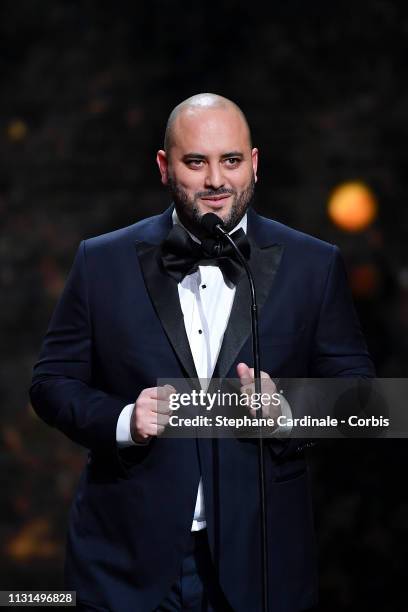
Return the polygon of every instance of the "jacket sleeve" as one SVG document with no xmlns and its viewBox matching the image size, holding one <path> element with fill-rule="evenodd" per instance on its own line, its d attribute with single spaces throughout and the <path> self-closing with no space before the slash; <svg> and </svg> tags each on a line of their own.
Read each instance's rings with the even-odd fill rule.
<svg viewBox="0 0 408 612">
<path fill-rule="evenodd" d="M 344 263 L 338 248 L 333 246 L 317 318 L 311 353 L 311 359 L 308 370 L 310 379 L 344 377 L 362 379 L 368 379 L 375 376 L 375 369 L 365 342 L 354 306 Z M 334 406 L 339 385 L 324 385 L 325 392 L 330 391 L 333 396 L 322 396 L 322 388 L 311 379 L 310 383 L 306 378 L 303 388 L 296 384 L 294 388 L 286 390 L 285 396 L 288 401 L 294 417 L 307 414 L 326 417 L 325 406 Z M 313 441 L 307 439 L 294 437 L 287 441 L 283 440 L 274 442 L 274 452 L 281 457 L 286 457 L 295 453 L 301 453 L 305 448 L 315 445 Z"/>
<path fill-rule="evenodd" d="M 331 259 L 324 293 L 317 322 L 310 368 L 310 377 L 371 377 L 375 376 L 374 367 L 365 342 L 355 310 L 344 263 L 338 248 L 333 245 Z"/>
<path fill-rule="evenodd" d="M 111 454 L 117 458 L 116 429 L 118 418 L 124 406 L 135 399 L 115 396 L 92 387 L 92 328 L 89 309 L 86 268 L 86 242 L 81 242 L 63 292 L 56 307 L 43 343 L 39 359 L 34 368 L 30 396 L 33 407 L 38 415 L 48 424 L 59 429 L 75 442 L 98 453 Z"/>
</svg>

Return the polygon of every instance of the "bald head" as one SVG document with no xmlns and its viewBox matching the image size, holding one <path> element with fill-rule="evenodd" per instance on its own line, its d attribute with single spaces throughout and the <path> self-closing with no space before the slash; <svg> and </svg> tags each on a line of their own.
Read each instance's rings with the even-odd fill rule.
<svg viewBox="0 0 408 612">
<path fill-rule="evenodd" d="M 182 118 L 190 116 L 196 116 L 205 111 L 218 110 L 223 110 L 239 117 L 247 133 L 249 147 L 251 147 L 251 135 L 248 123 L 244 114 L 240 108 L 232 101 L 220 95 L 209 93 L 201 93 L 190 97 L 179 104 L 172 110 L 167 122 L 164 141 L 164 149 L 168 156 L 177 136 L 177 132 Z"/>
<path fill-rule="evenodd" d="M 236 104 L 221 96 L 207 93 L 193 96 L 179 104 L 171 113 L 167 125 L 164 150 L 158 150 L 156 158 L 163 184 L 168 187 L 180 221 L 187 229 L 198 237 L 202 236 L 201 217 L 208 212 L 216 213 L 223 221 L 228 232 L 232 230 L 241 220 L 252 200 L 257 179 L 258 150 L 252 147 L 249 129 L 245 116 Z"/>
</svg>

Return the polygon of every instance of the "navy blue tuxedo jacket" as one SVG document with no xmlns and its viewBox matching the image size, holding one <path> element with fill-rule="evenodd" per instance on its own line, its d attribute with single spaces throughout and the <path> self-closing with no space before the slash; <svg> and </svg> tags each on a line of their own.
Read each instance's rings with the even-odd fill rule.
<svg viewBox="0 0 408 612">
<path fill-rule="evenodd" d="M 200 475 L 203 479 L 206 518 L 211 554 L 223 589 L 233 609 L 239 612 L 261 611 L 261 585 L 257 441 L 245 439 L 152 439 L 148 445 L 117 450 L 116 424 L 124 405 L 134 401 L 144 388 L 157 386 L 157 378 L 196 377 L 195 369 L 184 326 L 176 282 L 159 267 L 158 247 L 170 231 L 172 207 L 163 213 L 117 231 L 82 242 L 64 290 L 52 318 L 33 377 L 30 394 L 33 406 L 41 418 L 90 451 L 70 513 L 66 560 L 66 588 L 76 589 L 78 599 L 101 610 L 120 612 L 150 612 L 156 608 L 177 577 L 189 537 Z M 336 247 L 260 216 L 249 208 L 247 233 L 252 246 L 250 262 L 258 292 L 261 368 L 274 377 L 309 377 L 372 376 L 373 370 L 350 297 L 344 267 Z M 316 559 L 308 479 L 302 440 L 266 440 L 266 475 L 268 508 L 270 601 L 273 612 L 292 612 L 312 606 L 316 599 Z M 214 375 L 235 378 L 238 362 L 252 363 L 250 331 L 249 292 L 246 277 L 238 283 L 233 307 Z"/>
</svg>

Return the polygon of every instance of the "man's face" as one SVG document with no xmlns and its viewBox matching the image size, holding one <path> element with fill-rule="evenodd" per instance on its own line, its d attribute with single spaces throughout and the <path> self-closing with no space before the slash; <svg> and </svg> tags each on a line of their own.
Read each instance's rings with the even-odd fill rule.
<svg viewBox="0 0 408 612">
<path fill-rule="evenodd" d="M 246 125 L 237 111 L 232 108 L 205 109 L 201 108 L 191 108 L 180 113 L 173 125 L 172 145 L 167 157 L 164 151 L 158 151 L 157 159 L 163 183 L 169 187 L 180 221 L 191 231 L 200 236 L 200 220 L 203 215 L 210 212 L 218 215 L 224 221 L 228 232 L 238 223 L 245 213 L 252 199 L 256 180 L 257 160 L 257 149 L 251 149 Z"/>
</svg>

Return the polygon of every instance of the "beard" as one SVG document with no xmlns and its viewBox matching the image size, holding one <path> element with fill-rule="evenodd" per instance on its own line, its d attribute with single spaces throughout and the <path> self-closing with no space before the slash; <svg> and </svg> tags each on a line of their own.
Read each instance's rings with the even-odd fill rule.
<svg viewBox="0 0 408 612">
<path fill-rule="evenodd" d="M 229 232 L 238 224 L 245 214 L 254 197 L 255 185 L 255 180 L 253 173 L 251 179 L 247 187 L 239 193 L 236 190 L 223 188 L 216 190 L 209 190 L 195 193 L 191 199 L 185 190 L 171 177 L 168 178 L 168 188 L 174 202 L 176 211 L 180 221 L 190 232 L 200 238 L 204 237 L 201 225 L 201 219 L 205 213 L 201 212 L 198 206 L 198 202 L 199 198 L 204 197 L 218 196 L 224 194 L 231 194 L 233 198 L 230 210 L 225 218 L 219 215 L 223 222 L 227 232 Z"/>
</svg>

